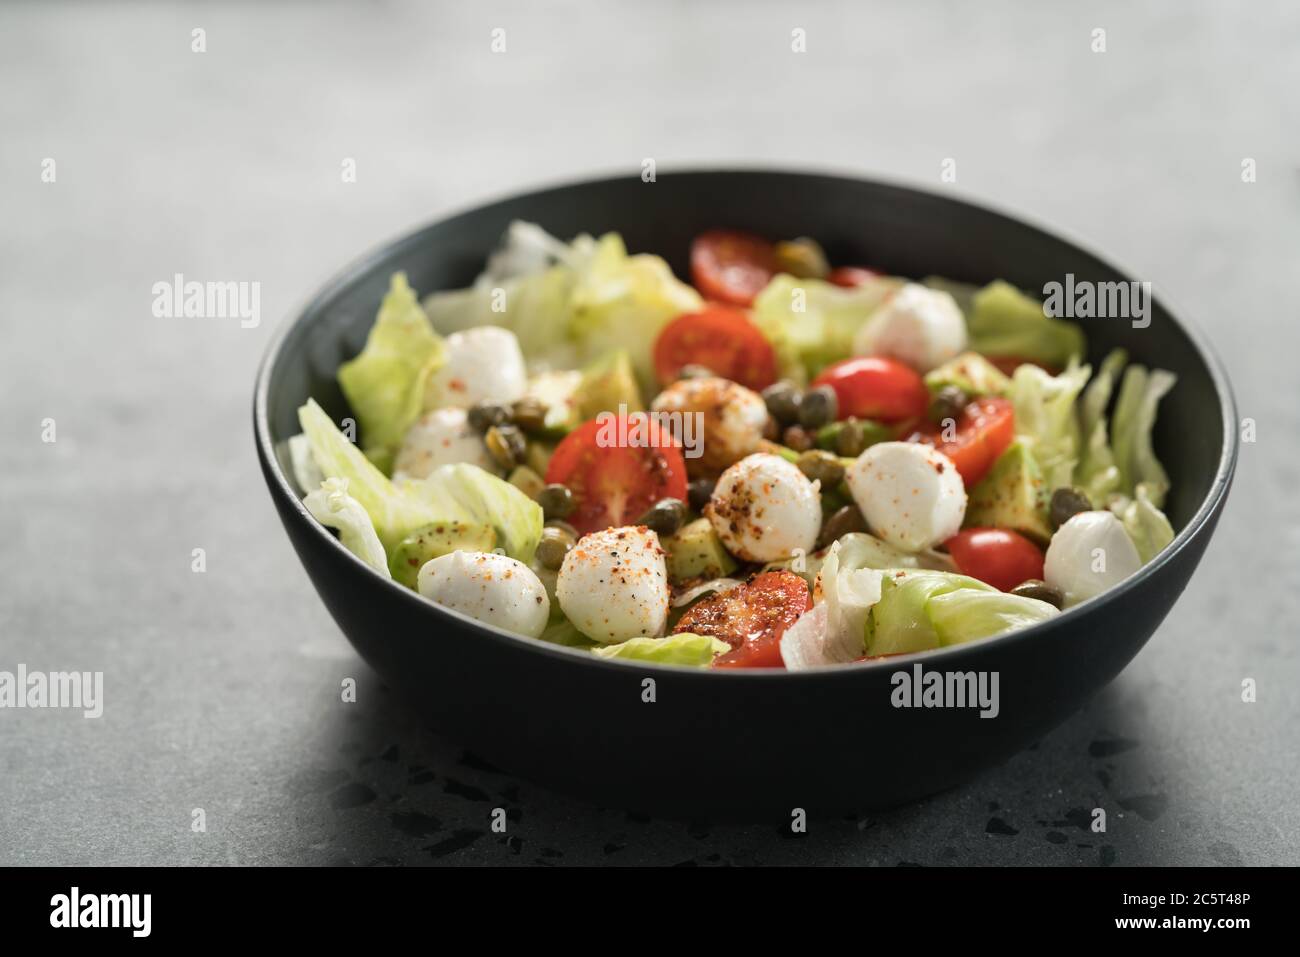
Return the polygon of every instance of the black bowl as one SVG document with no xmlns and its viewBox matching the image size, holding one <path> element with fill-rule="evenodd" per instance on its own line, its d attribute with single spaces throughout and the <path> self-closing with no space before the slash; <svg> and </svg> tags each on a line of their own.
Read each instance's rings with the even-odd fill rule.
<svg viewBox="0 0 1300 957">
<path fill-rule="evenodd" d="M 813 236 L 822 242 L 833 262 L 864 263 L 904 276 L 938 275 L 979 284 L 999 277 L 1030 290 L 1074 272 L 1077 280 L 1112 281 L 1130 278 L 1074 243 L 989 209 L 907 188 L 836 176 L 762 171 L 702 171 L 666 175 L 650 185 L 633 176 L 556 187 L 493 203 L 421 229 L 361 259 L 331 280 L 273 340 L 259 373 L 253 409 L 257 451 L 270 492 L 294 547 L 329 611 L 364 659 L 443 731 L 505 770 L 601 803 L 673 814 L 789 815 L 794 808 L 834 812 L 897 804 L 951 787 L 1024 748 L 1075 711 L 1128 663 L 1170 610 L 1206 548 L 1227 493 L 1237 456 L 1234 403 L 1224 372 L 1204 341 L 1156 299 L 1148 329 L 1118 319 L 1084 320 L 1094 363 L 1112 347 L 1124 346 L 1135 360 L 1177 372 L 1178 385 L 1162 404 L 1154 444 L 1174 483 L 1166 507 L 1178 535 L 1172 545 L 1134 576 L 1103 596 L 1044 624 L 1005 636 L 901 659 L 804 672 L 712 672 L 632 665 L 513 636 L 441 608 L 371 571 L 307 514 L 291 486 L 280 443 L 298 431 L 296 408 L 313 396 L 338 420 L 348 413 L 334 371 L 360 349 L 393 270 L 404 270 L 420 293 L 469 284 L 512 219 L 533 220 L 560 237 L 617 230 L 631 251 L 658 252 L 684 277 L 691 238 L 706 228 L 726 225 L 774 237 Z M 976 709 L 895 708 L 891 675 L 918 662 L 927 670 L 998 673 L 1000 707 L 996 718 L 981 718 Z"/>
</svg>

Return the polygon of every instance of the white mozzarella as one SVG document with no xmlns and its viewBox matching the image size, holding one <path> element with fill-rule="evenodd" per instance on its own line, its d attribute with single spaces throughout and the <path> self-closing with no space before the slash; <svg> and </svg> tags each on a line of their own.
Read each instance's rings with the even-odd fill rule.
<svg viewBox="0 0 1300 957">
<path fill-rule="evenodd" d="M 716 474 L 759 448 L 768 419 L 766 404 L 758 393 L 724 378 L 704 377 L 679 380 L 666 388 L 652 401 L 652 411 L 658 415 L 670 414 L 683 416 L 680 420 L 672 419 L 674 435 L 682 442 L 688 471 L 692 474 Z"/>
<path fill-rule="evenodd" d="M 618 643 L 636 637 L 657 637 L 664 631 L 669 607 L 669 587 L 664 553 L 657 534 L 642 525 L 611 528 L 591 533 L 581 538 L 565 557 L 557 580 L 556 595 L 562 609 L 573 625 L 587 637 L 604 644 Z"/>
<path fill-rule="evenodd" d="M 510 403 L 522 397 L 526 393 L 527 379 L 524 359 L 516 336 L 508 330 L 492 326 L 482 326 L 451 334 L 446 339 L 447 360 L 441 369 L 430 377 L 426 387 L 424 408 L 431 409 L 452 406 L 466 408 L 483 401 Z"/>
<path fill-rule="evenodd" d="M 482 622 L 533 638 L 539 637 L 548 622 L 550 606 L 545 587 L 534 572 L 519 561 L 497 553 L 455 551 L 426 562 L 418 573 L 418 590 L 420 594 L 446 607 L 463 613 Z"/>
<path fill-rule="evenodd" d="M 947 292 L 911 283 L 905 285 L 872 314 L 854 338 L 854 353 L 861 355 L 882 355 L 895 358 L 924 373 L 955 357 L 965 349 L 967 341 L 965 320 L 953 297 Z"/>
<path fill-rule="evenodd" d="M 855 502 L 873 533 L 890 544 L 909 552 L 917 552 L 942 543 L 959 531 L 965 515 L 967 497 L 962 478 L 949 458 L 928 445 L 905 442 L 885 442 L 873 445 L 863 452 L 848 470 L 846 479 Z"/>
<path fill-rule="evenodd" d="M 439 466 L 467 462 L 495 474 L 500 474 L 500 470 L 488 451 L 481 435 L 468 424 L 466 410 L 459 408 L 443 408 L 427 412 L 407 431 L 394 462 L 393 480 L 426 478 Z"/>
<path fill-rule="evenodd" d="M 1055 531 L 1046 553 L 1044 567 L 1044 580 L 1064 594 L 1068 605 L 1078 603 L 1103 592 L 1136 572 L 1142 564 L 1136 548 L 1119 519 L 1109 511 L 1090 511 L 1076 514 Z"/>
<path fill-rule="evenodd" d="M 779 456 L 762 453 L 748 456 L 726 469 L 720 477 L 705 513 L 728 550 L 747 561 L 766 562 L 788 557 L 798 550 L 813 552 L 822 521 L 819 483 L 810 481 L 797 467 Z"/>
</svg>

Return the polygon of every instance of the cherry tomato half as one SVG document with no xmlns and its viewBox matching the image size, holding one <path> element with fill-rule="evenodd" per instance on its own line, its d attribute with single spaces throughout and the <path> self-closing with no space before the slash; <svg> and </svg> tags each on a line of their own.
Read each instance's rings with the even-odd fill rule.
<svg viewBox="0 0 1300 957">
<path fill-rule="evenodd" d="M 673 631 L 708 635 L 727 642 L 732 648 L 714 661 L 714 668 L 784 667 L 779 646 L 781 636 L 813 604 L 805 579 L 787 570 L 762 573 L 729 591 L 706 598 L 691 607 L 681 618 Z"/>
<path fill-rule="evenodd" d="M 728 306 L 710 306 L 701 311 L 679 316 L 664 327 L 654 344 L 653 359 L 656 373 L 662 385 L 668 385 L 677 378 L 682 367 L 689 364 L 702 365 L 718 375 L 757 391 L 765 388 L 776 380 L 776 358 L 773 348 L 761 332 L 742 311 Z"/>
<path fill-rule="evenodd" d="M 683 454 L 673 437 L 645 415 L 616 416 L 607 413 L 578 427 L 559 443 L 548 464 L 544 481 L 566 485 L 575 499 L 575 510 L 566 520 L 581 534 L 633 523 L 655 502 L 668 497 L 686 500 L 687 476 Z"/>
<path fill-rule="evenodd" d="M 922 442 L 932 445 L 953 461 L 967 488 L 976 484 L 1014 439 L 1014 413 L 1010 401 L 997 397 L 986 397 L 973 400 L 966 405 L 952 433 L 948 433 L 944 424 L 926 423 L 922 428 L 908 436 L 907 440 Z"/>
<path fill-rule="evenodd" d="M 1042 579 L 1044 571 L 1044 555 L 1037 545 L 1018 533 L 1007 529 L 978 527 L 963 530 L 946 542 L 947 548 L 960 573 L 977 579 L 1004 591 L 1008 591 L 1030 579 Z"/>
<path fill-rule="evenodd" d="M 883 422 L 896 422 L 925 415 L 930 402 L 930 394 L 920 374 L 902 362 L 884 356 L 860 356 L 839 361 L 825 368 L 813 381 L 813 386 L 828 385 L 836 392 L 839 419 L 852 417 L 872 419 Z"/>
<path fill-rule="evenodd" d="M 774 245 L 758 236 L 738 231 L 710 230 L 701 234 L 694 240 L 691 250 L 691 269 L 693 283 L 705 298 L 740 306 L 749 306 L 780 268 Z"/>
<path fill-rule="evenodd" d="M 868 268 L 855 266 L 841 266 L 831 270 L 827 277 L 828 281 L 838 286 L 852 288 L 865 284 L 877 278 L 880 274 Z"/>
</svg>

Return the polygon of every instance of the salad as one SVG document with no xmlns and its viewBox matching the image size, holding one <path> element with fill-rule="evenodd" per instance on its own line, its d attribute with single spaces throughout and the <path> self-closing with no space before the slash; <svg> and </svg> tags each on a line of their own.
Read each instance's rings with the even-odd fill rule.
<svg viewBox="0 0 1300 957">
<path fill-rule="evenodd" d="M 619 234 L 559 240 L 535 225 L 516 222 L 471 288 L 418 295 L 402 273 L 393 275 L 363 350 L 337 371 L 354 417 L 345 431 L 311 399 L 299 411 L 302 432 L 287 443 L 306 509 L 374 570 L 448 608 L 525 637 L 589 650 L 600 657 L 710 668 L 808 668 L 915 652 L 982 639 L 1049 619 L 1125 580 L 1174 539 L 1161 508 L 1170 483 L 1150 439 L 1159 401 L 1174 385 L 1174 375 L 1128 362 L 1122 350 L 1089 367 L 1081 327 L 1046 315 L 1039 300 L 1000 280 L 980 288 L 935 277 L 914 281 L 853 264 L 832 265 L 813 239 L 777 241 L 725 229 L 702 233 L 691 246 L 689 285 L 658 256 L 628 253 Z"/>
</svg>

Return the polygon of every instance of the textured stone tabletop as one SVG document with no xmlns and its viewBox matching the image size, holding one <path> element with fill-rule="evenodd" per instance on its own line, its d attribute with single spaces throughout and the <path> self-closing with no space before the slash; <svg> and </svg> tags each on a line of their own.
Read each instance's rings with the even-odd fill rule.
<svg viewBox="0 0 1300 957">
<path fill-rule="evenodd" d="M 0 863 L 805 863 L 1300 864 L 1299 457 L 1300 311 L 1293 296 L 1300 241 L 1300 9 L 1282 4 L 1107 4 L 1080 11 L 1044 4 L 511 4 L 3 4 L 0 22 L 0 669 L 103 670 L 105 709 L 98 721 L 70 711 L 0 710 Z M 358 659 L 320 604 L 279 526 L 255 463 L 249 413 L 254 370 L 275 325 L 336 267 L 407 228 L 492 196 L 594 172 L 638 174 L 643 157 L 673 167 L 734 162 L 874 174 L 990 201 L 1087 238 L 1198 317 L 1222 356 L 1259 441 L 1243 446 L 1235 488 L 1205 559 L 1173 613 L 1130 667 L 1085 709 L 1030 749 L 959 789 L 889 814 L 814 821 L 799 841 L 771 827 L 661 821 L 589 806 L 510 778 L 419 727 Z M 154 317 L 151 286 L 175 275 L 261 283 L 261 324 Z M 510 808 L 508 837 L 488 831 L 490 808 Z M 1091 834 L 1085 808 L 1108 808 L 1108 832 Z M 358 703 L 340 703 L 340 681 L 357 678 Z M 1241 702 L 1242 678 L 1258 681 L 1258 701 Z M 940 183 L 943 160 L 956 160 L 957 183 Z M 491 53 L 492 29 L 505 29 L 506 53 Z M 806 30 L 806 53 L 791 51 L 794 29 Z M 356 160 L 356 183 L 342 182 L 344 160 Z M 206 572 L 192 572 L 193 549 L 205 551 Z M 1106 52 L 1093 52 L 1095 28 L 1105 29 Z M 204 809 L 206 832 L 192 830 L 194 808 Z"/>
</svg>

